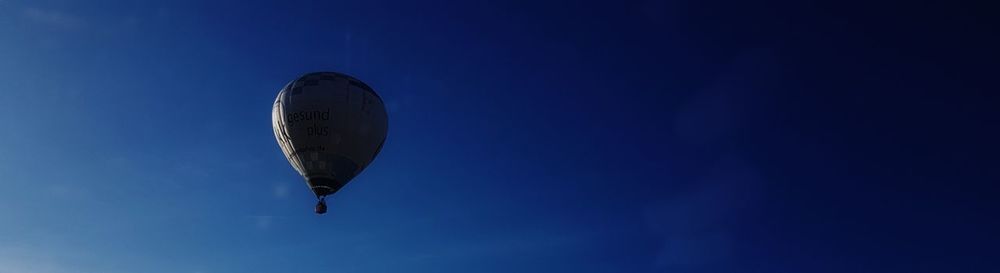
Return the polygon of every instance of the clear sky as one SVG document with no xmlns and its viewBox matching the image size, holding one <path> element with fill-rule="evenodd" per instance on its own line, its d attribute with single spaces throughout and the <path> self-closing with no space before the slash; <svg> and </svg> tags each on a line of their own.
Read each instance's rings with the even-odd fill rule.
<svg viewBox="0 0 1000 273">
<path fill-rule="evenodd" d="M 998 268 L 997 245 L 998 116 L 996 35 L 987 33 L 988 8 L 881 4 L 869 2 L 862 5 L 765 1 L 405 1 L 104 1 L 0 0 L 0 269 L 0 273 L 129 272 L 360 272 L 983 272 Z M 351 74 L 372 86 L 387 103 L 390 121 L 389 138 L 375 163 L 329 201 L 330 213 L 313 215 L 314 197 L 280 152 L 270 128 L 271 103 L 281 86 L 305 72 L 330 70 Z"/>
</svg>

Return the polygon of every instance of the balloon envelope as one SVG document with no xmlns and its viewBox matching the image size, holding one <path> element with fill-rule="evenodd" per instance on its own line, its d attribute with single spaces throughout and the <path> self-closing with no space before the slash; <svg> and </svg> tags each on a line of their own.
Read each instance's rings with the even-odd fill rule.
<svg viewBox="0 0 1000 273">
<path fill-rule="evenodd" d="M 387 113 L 381 98 L 366 84 L 350 76 L 334 72 L 318 72 L 306 74 L 287 84 L 278 94 L 272 109 L 272 126 L 278 143 L 289 162 L 306 180 L 314 193 L 320 197 L 335 193 L 368 166 L 379 152 L 387 136 Z"/>
</svg>

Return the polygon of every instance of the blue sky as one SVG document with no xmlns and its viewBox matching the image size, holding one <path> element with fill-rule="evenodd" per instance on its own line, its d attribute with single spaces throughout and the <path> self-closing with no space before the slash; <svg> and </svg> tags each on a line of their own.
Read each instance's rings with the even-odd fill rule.
<svg viewBox="0 0 1000 273">
<path fill-rule="evenodd" d="M 996 123 L 995 43 L 985 34 L 985 8 L 949 7 L 898 9 L 898 5 L 870 3 L 861 8 L 845 4 L 714 1 L 556 2 L 448 1 L 276 1 L 272 3 L 237 1 L 0 1 L 0 200 L 0 272 L 864 272 L 974 272 L 997 267 L 996 180 Z M 390 135 L 376 162 L 330 200 L 329 214 L 313 215 L 314 197 L 279 151 L 270 128 L 270 106 L 281 86 L 303 73 L 329 70 L 348 73 L 370 84 L 388 104 Z"/>
</svg>

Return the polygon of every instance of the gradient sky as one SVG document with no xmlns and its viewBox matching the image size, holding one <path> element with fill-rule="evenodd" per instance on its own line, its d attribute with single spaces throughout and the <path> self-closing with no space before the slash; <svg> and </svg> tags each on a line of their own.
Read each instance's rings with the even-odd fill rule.
<svg viewBox="0 0 1000 273">
<path fill-rule="evenodd" d="M 453 1 L 273 1 L 0 1 L 0 257 L 0 273 L 127 272 L 609 272 L 987 272 L 1000 268 L 996 192 L 1000 180 L 996 33 L 987 32 L 988 8 L 913 5 L 738 1 L 575 1 L 557 2 Z M 368 82 L 385 100 L 390 116 L 389 138 L 375 163 L 329 201 L 330 213 L 319 217 L 311 212 L 315 199 L 277 147 L 270 126 L 270 107 L 280 87 L 305 72 L 341 71 Z"/>
</svg>

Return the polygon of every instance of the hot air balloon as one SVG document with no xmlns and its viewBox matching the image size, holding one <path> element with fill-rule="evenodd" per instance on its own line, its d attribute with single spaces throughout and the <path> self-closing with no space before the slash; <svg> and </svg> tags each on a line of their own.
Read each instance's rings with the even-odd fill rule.
<svg viewBox="0 0 1000 273">
<path fill-rule="evenodd" d="M 333 72 L 317 72 L 306 74 L 287 84 L 279 92 L 272 108 L 272 126 L 277 142 L 290 164 L 304 179 L 318 199 L 315 211 L 319 215 L 326 212 L 325 197 L 335 193 L 365 169 L 380 151 L 387 137 L 388 122 L 386 109 L 380 97 L 366 83 L 345 74 Z"/>
</svg>

